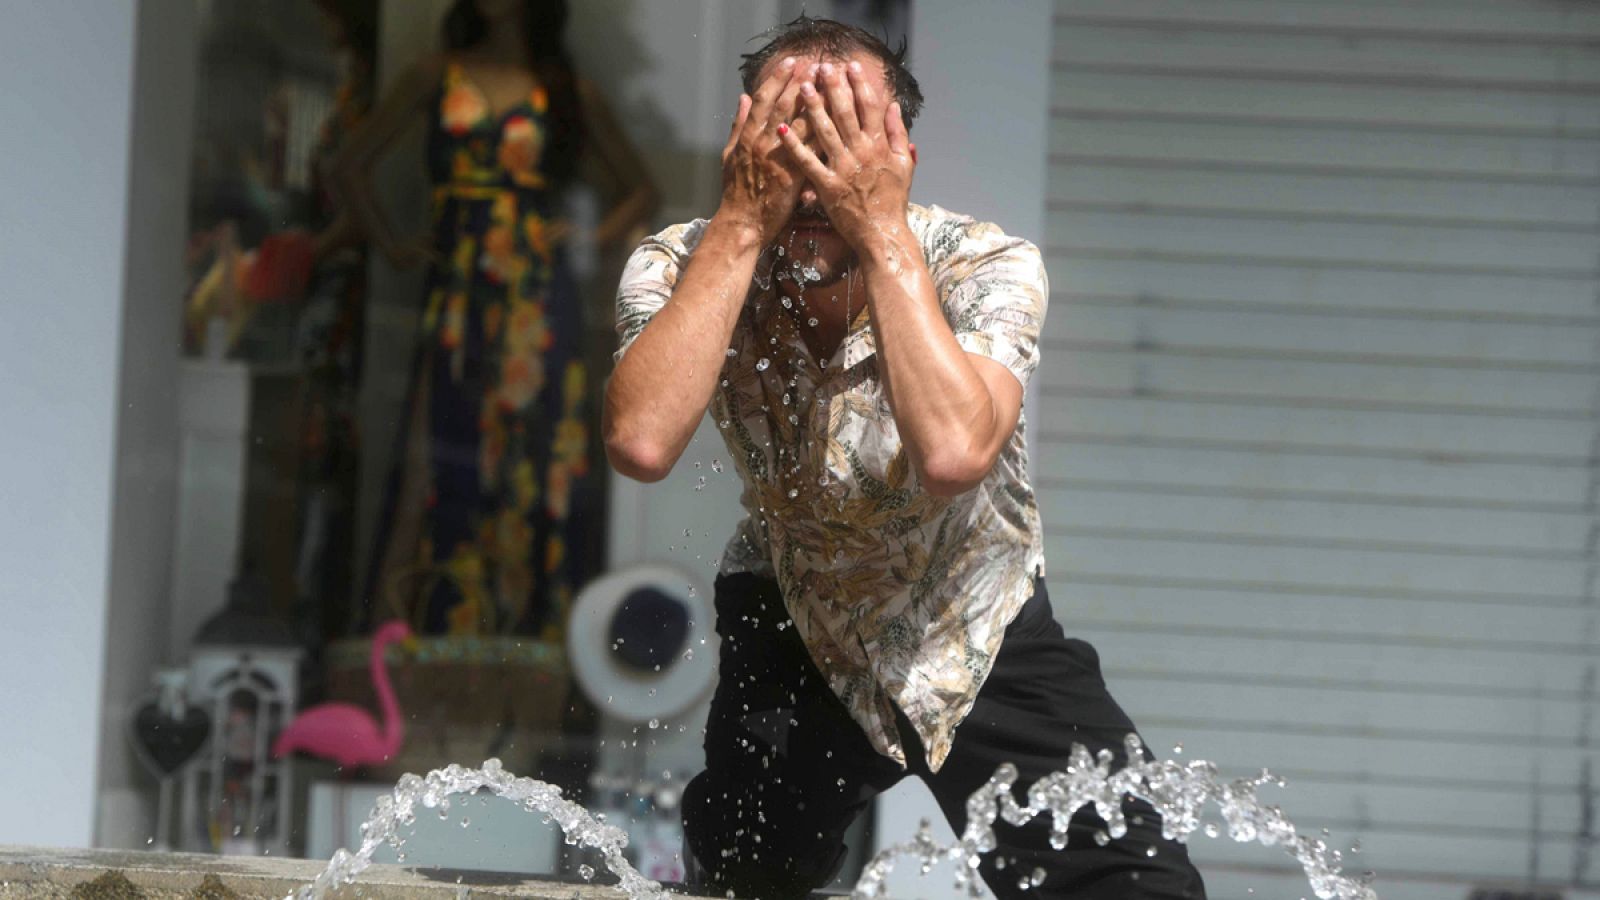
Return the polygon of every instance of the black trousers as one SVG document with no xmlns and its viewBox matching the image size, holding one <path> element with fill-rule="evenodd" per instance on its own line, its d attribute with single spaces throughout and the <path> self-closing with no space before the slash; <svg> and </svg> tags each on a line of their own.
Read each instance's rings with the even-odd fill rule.
<svg viewBox="0 0 1600 900">
<path fill-rule="evenodd" d="M 1135 727 L 1106 691 L 1095 650 L 1083 640 L 1067 638 L 1054 618 L 1042 578 L 1004 637 L 990 673 L 938 773 L 928 771 L 923 746 L 903 713 L 896 713 L 910 772 L 875 751 L 817 670 L 793 627 L 778 627 L 789 620 L 775 581 L 739 573 L 716 579 L 716 628 L 722 639 L 719 674 L 704 741 L 707 768 L 689 783 L 682 801 L 687 845 L 715 892 L 768 900 L 803 896 L 832 880 L 844 859 L 843 833 L 876 795 L 913 773 L 927 784 L 956 835 L 964 829 L 966 799 L 1006 761 L 1020 770 L 1013 792 L 1025 803 L 1025 789 L 1044 774 L 1064 768 L 1073 743 L 1112 751 L 1119 766 L 1127 761 L 1122 739 Z M 1204 900 L 1204 886 L 1183 845 L 1161 839 L 1159 817 L 1148 804 L 1127 800 L 1128 835 L 1102 846 L 1094 839 L 1105 823 L 1088 807 L 1073 817 L 1066 850 L 1050 848 L 1048 814 L 1019 827 L 996 821 L 997 851 L 985 855 L 978 872 L 996 896 L 1090 900 L 1157 897 Z M 1042 885 L 1022 891 L 1017 881 L 1038 867 L 1047 873 Z M 927 877 L 950 877 L 943 867 Z"/>
</svg>

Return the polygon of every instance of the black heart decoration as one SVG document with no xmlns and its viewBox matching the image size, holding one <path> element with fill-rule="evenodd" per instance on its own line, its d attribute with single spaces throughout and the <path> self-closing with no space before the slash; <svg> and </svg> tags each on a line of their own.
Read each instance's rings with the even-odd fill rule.
<svg viewBox="0 0 1600 900">
<path fill-rule="evenodd" d="M 134 744 L 145 764 L 151 767 L 158 777 L 170 776 L 196 755 L 205 744 L 211 729 L 210 717 L 200 707 L 190 706 L 182 718 L 174 717 L 163 711 L 154 699 L 143 704 L 135 713 L 132 724 Z"/>
</svg>

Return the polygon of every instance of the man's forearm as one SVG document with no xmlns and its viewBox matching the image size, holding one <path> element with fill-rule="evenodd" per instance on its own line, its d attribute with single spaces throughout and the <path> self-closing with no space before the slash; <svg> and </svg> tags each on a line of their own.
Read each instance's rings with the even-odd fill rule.
<svg viewBox="0 0 1600 900">
<path fill-rule="evenodd" d="M 863 243 L 861 255 L 880 367 L 901 440 L 924 486 L 933 493 L 954 494 L 966 489 L 987 470 L 998 422 L 997 407 L 992 394 L 946 322 L 920 246 L 910 229 L 895 223 Z"/>
<path fill-rule="evenodd" d="M 618 364 L 606 388 L 603 429 L 608 458 L 620 473 L 639 480 L 656 481 L 666 476 L 688 444 L 716 388 L 731 336 L 749 289 L 760 247 L 759 231 L 742 223 L 713 217 L 667 303 L 654 316 Z"/>
</svg>

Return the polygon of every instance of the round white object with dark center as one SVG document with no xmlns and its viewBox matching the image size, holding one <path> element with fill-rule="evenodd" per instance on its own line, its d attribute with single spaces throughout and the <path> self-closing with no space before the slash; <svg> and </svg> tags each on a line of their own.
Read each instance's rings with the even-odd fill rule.
<svg viewBox="0 0 1600 900">
<path fill-rule="evenodd" d="M 588 584 L 576 598 L 567 629 L 568 654 L 578 684 L 602 716 L 633 722 L 668 719 L 685 712 L 707 694 L 714 683 L 717 646 L 709 589 L 692 575 L 672 566 L 652 563 L 632 566 L 610 573 Z"/>
</svg>

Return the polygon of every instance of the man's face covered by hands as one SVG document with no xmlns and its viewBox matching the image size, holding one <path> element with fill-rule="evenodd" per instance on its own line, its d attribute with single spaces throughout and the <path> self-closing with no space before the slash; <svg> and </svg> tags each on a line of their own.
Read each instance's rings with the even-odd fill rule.
<svg viewBox="0 0 1600 900">
<path fill-rule="evenodd" d="M 854 251 L 831 223 L 814 185 L 804 180 L 793 213 L 777 237 L 777 244 L 784 249 L 784 260 L 815 272 L 816 277 L 801 287 L 826 287 L 843 279 L 854 261 Z M 820 65 L 827 63 L 841 70 L 852 61 L 858 62 L 880 96 L 890 96 L 890 88 L 881 62 L 870 54 L 862 52 L 846 58 L 825 57 L 821 55 L 796 55 L 798 73 L 820 84 Z M 826 154 L 802 109 L 798 108 L 789 124 L 798 139 L 826 162 Z M 767 63 L 761 74 L 762 81 L 778 72 L 779 58 Z M 824 105 L 828 106 L 826 91 L 820 91 Z"/>
</svg>

